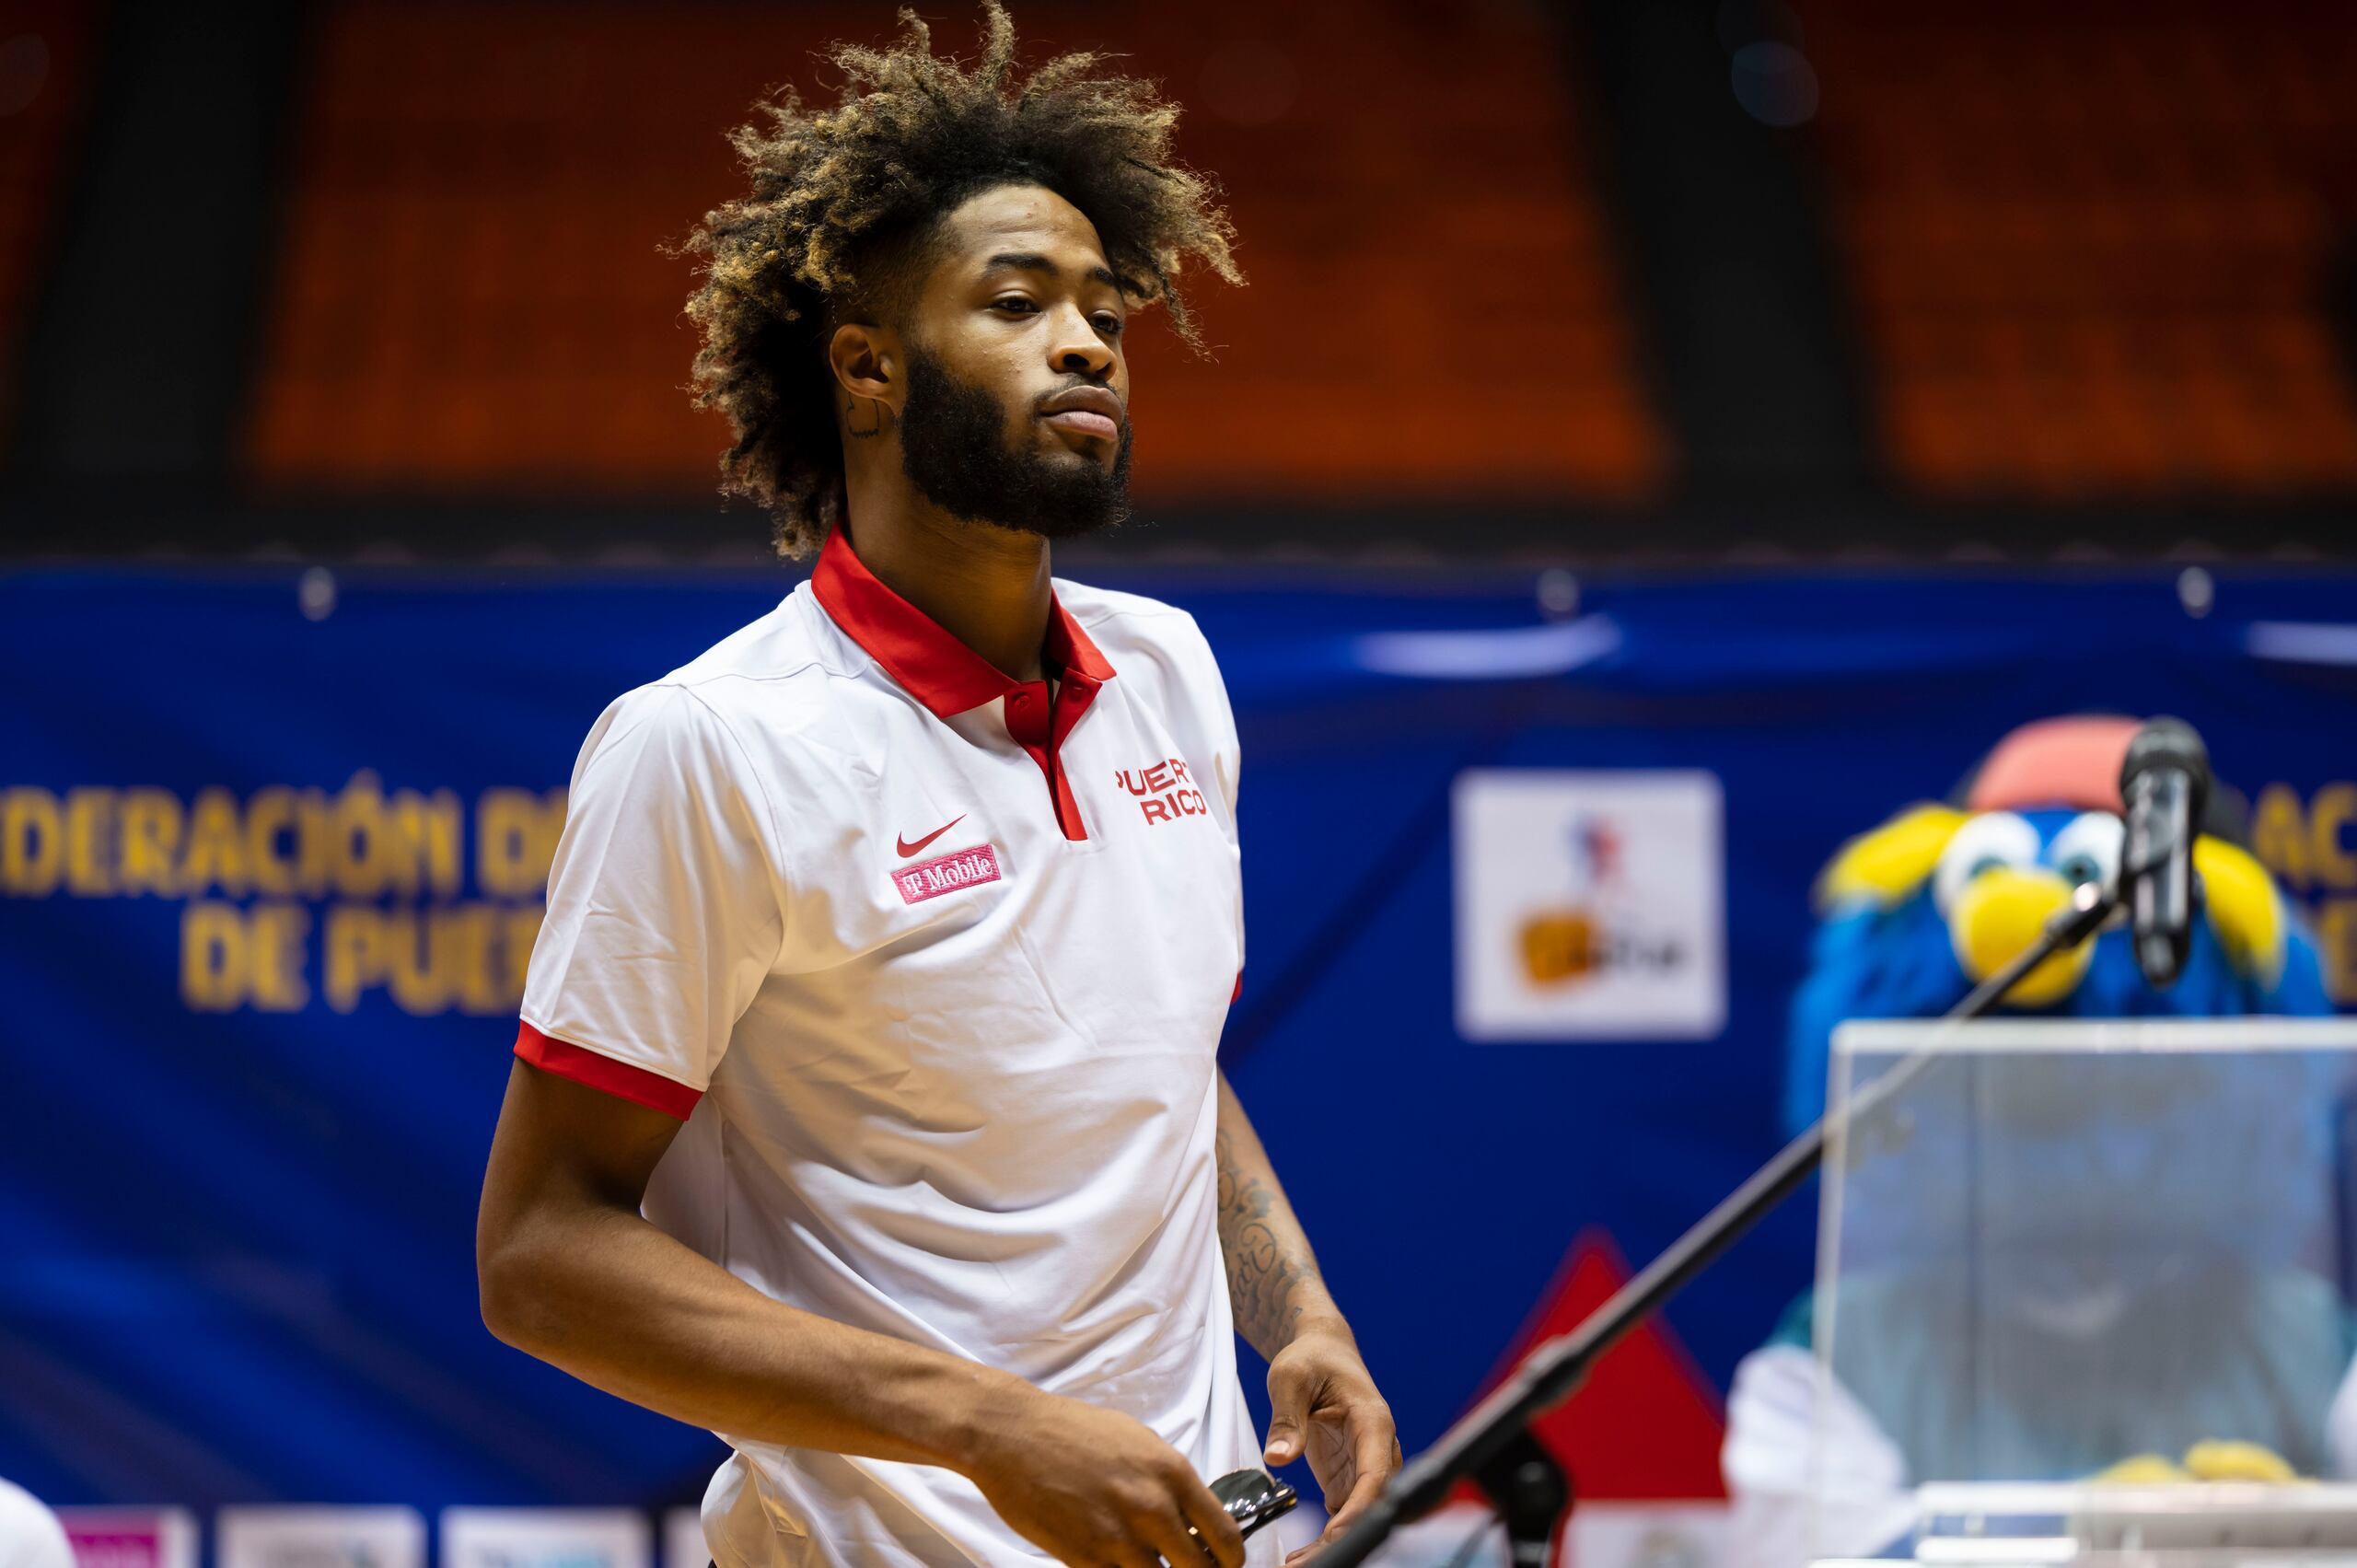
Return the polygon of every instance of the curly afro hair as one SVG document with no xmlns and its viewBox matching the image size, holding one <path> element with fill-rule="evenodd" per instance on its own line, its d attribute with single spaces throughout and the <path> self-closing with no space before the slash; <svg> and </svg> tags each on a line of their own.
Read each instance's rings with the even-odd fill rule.
<svg viewBox="0 0 2357 1568">
<path fill-rule="evenodd" d="M 685 246 L 710 258 L 685 308 L 702 334 L 693 369 L 695 404 L 724 412 L 737 439 L 720 460 L 723 494 L 754 498 L 772 513 L 780 554 L 807 556 L 839 521 L 844 503 L 842 459 L 823 345 L 835 324 L 888 308 L 939 218 L 974 193 L 1004 183 L 1036 183 L 1055 191 L 1093 221 L 1123 291 L 1141 302 L 1162 301 L 1181 341 L 1202 350 L 1176 282 L 1182 260 L 1192 254 L 1230 283 L 1242 282 L 1231 253 L 1233 231 L 1212 181 L 1175 162 L 1168 148 L 1178 113 L 1150 81 L 1103 74 L 1099 54 L 1066 53 L 1016 80 L 1014 26 L 998 0 L 985 0 L 984 52 L 970 70 L 932 52 L 928 27 L 904 8 L 900 40 L 887 51 L 839 44 L 830 56 L 847 79 L 834 109 L 809 112 L 787 87 L 759 106 L 767 122 L 740 127 L 730 138 L 752 183 L 750 193 L 711 211 Z"/>
</svg>

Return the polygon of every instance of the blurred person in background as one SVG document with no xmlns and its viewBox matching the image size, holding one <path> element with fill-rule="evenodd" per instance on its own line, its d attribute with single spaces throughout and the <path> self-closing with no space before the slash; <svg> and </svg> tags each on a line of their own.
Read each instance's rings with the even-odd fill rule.
<svg viewBox="0 0 2357 1568">
<path fill-rule="evenodd" d="M 580 753 L 482 1203 L 478 1253 L 484 1318 L 500 1337 L 621 1397 L 722 1434 L 736 1450 L 705 1495 L 705 1537 L 720 1566 L 998 1563 L 1037 1555 L 1092 1565 L 1275 1561 L 1269 1536 L 1244 1542 L 1204 1478 L 1307 1457 L 1340 1532 L 1399 1465 L 1392 1421 L 1215 1053 L 1242 960 L 1235 723 L 1213 656 L 1190 616 L 1157 602 L 1051 579 L 1050 542 L 1123 517 L 1131 442 L 1122 330 L 1131 309 L 1158 300 L 1194 341 L 1175 278 L 1183 258 L 1238 282 L 1213 190 L 1169 157 L 1175 108 L 1078 55 L 1016 79 L 1012 24 L 991 4 L 984 54 L 970 71 L 935 55 L 917 20 L 890 52 L 839 48 L 844 98 L 821 113 L 784 94 L 735 139 L 752 186 L 701 229 L 699 401 L 732 421 L 725 485 L 770 509 L 783 554 L 819 553 L 813 577 L 770 614 L 606 711 Z M 1272 1419 L 1265 1451 L 1254 1438 L 1236 1365 L 1236 1331 L 1269 1358 Z"/>
</svg>

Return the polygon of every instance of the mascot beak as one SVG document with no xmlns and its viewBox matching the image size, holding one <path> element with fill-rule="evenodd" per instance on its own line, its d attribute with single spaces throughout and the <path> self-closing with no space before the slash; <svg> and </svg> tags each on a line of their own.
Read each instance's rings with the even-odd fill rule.
<svg viewBox="0 0 2357 1568">
<path fill-rule="evenodd" d="M 1961 969 L 1977 984 L 2028 949 L 2051 917 L 2069 903 L 2073 888 L 2061 876 L 2045 867 L 1992 867 L 1973 877 L 1956 900 L 1948 916 L 1952 946 Z M 2005 1003 L 2014 1007 L 2049 1006 L 2070 995 L 2084 975 L 2092 956 L 2089 945 L 2084 942 L 2043 960 L 2014 986 Z"/>
</svg>

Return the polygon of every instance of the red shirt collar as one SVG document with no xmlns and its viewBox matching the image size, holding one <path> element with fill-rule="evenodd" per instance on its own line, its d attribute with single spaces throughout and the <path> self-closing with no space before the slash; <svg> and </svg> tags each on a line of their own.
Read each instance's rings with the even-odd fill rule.
<svg viewBox="0 0 2357 1568">
<path fill-rule="evenodd" d="M 839 525 L 825 540 L 811 577 L 813 592 L 830 618 L 900 684 L 938 717 L 949 717 L 1006 695 L 1021 686 L 957 639 L 873 575 L 857 557 L 845 530 Z M 1093 686 L 1114 676 L 1112 666 L 1052 594 L 1043 653 L 1065 681 Z"/>
</svg>

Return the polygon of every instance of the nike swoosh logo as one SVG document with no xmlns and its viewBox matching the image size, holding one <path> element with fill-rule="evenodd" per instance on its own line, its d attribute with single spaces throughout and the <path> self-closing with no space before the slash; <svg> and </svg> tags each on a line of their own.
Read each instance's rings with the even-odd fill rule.
<svg viewBox="0 0 2357 1568">
<path fill-rule="evenodd" d="M 935 840 L 963 820 L 964 813 L 959 817 L 911 842 L 904 838 L 896 837 L 896 846 L 900 856 L 904 858 L 915 854 Z"/>
</svg>

